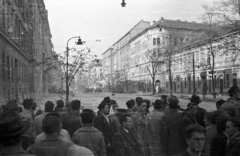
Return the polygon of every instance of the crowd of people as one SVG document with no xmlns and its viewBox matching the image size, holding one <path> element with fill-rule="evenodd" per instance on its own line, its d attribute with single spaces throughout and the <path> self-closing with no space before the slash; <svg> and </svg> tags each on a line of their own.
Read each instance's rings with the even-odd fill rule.
<svg viewBox="0 0 240 156">
<path fill-rule="evenodd" d="M 37 103 L 30 99 L 25 99 L 22 104 L 24 109 L 20 108 L 16 101 L 10 101 L 5 105 L 0 107 L 0 155 L 17 156 L 17 155 L 26 156 L 95 156 L 197 156 L 240 156 L 240 89 L 236 86 L 232 86 L 228 92 L 230 96 L 226 101 L 220 100 L 216 102 L 216 110 L 209 112 L 199 106 L 201 100 L 198 95 L 192 95 L 186 109 L 181 108 L 179 104 L 179 99 L 173 95 L 163 95 L 153 103 L 149 100 L 139 97 L 133 99 L 129 99 L 126 103 L 127 109 L 119 108 L 117 101 L 106 97 L 101 101 L 96 112 L 90 109 L 85 109 L 81 110 L 81 102 L 79 99 L 64 103 L 62 100 L 58 100 L 55 105 L 52 101 L 46 101 L 44 111 L 36 110 Z M 150 107 L 153 107 L 153 111 L 150 111 Z"/>
</svg>

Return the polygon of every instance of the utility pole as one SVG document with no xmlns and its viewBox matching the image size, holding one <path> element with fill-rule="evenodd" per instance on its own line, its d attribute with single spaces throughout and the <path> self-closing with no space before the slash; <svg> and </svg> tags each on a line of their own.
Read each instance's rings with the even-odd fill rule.
<svg viewBox="0 0 240 156">
<path fill-rule="evenodd" d="M 193 64 L 193 95 L 195 95 L 195 56 L 193 55 L 195 55 L 193 51 L 192 56 L 193 62 L 192 60 Z"/>
</svg>

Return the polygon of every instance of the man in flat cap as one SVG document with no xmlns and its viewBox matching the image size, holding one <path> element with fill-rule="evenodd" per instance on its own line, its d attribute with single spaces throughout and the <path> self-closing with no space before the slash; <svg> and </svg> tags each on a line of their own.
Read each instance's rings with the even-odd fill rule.
<svg viewBox="0 0 240 156">
<path fill-rule="evenodd" d="M 228 91 L 230 97 L 226 100 L 226 102 L 220 106 L 220 110 L 224 110 L 222 111 L 229 109 L 229 108 L 237 110 L 237 115 L 240 116 L 240 112 L 238 110 L 240 106 L 240 90 L 238 86 L 237 85 L 233 85 Z"/>
</svg>

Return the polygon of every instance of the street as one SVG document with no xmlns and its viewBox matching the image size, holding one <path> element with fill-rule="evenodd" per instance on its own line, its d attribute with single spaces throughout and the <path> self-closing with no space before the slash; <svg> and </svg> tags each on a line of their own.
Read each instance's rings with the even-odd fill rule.
<svg viewBox="0 0 240 156">
<path fill-rule="evenodd" d="M 75 97 L 70 97 L 71 100 L 75 99 L 79 99 L 84 107 L 85 108 L 89 108 L 95 110 L 97 110 L 97 108 L 100 103 L 103 99 L 103 98 L 108 96 L 112 99 L 116 100 L 120 108 L 127 108 L 125 104 L 127 100 L 131 99 L 135 99 L 136 97 L 140 96 L 145 99 L 149 99 L 151 102 L 151 103 L 158 99 L 157 97 L 149 96 L 144 96 L 136 94 L 121 94 L 117 93 L 113 96 L 112 97 L 111 93 L 78 93 L 80 94 L 76 94 Z M 215 106 L 215 102 L 203 101 L 199 106 L 204 108 L 208 111 L 211 111 L 216 109 Z M 54 94 L 50 95 L 44 99 L 41 103 L 41 108 L 43 108 L 46 101 L 50 100 L 55 103 L 57 102 L 55 101 L 60 99 L 60 96 Z M 189 102 L 189 100 L 181 98 L 179 98 L 181 108 L 186 108 L 186 107 Z M 154 109 L 151 106 L 150 110 Z"/>
</svg>

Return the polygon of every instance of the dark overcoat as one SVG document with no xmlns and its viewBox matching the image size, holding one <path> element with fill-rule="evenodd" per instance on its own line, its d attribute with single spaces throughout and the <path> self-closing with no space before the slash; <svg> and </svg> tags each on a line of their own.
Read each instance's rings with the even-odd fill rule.
<svg viewBox="0 0 240 156">
<path fill-rule="evenodd" d="M 197 122 L 193 114 L 187 113 L 189 112 L 184 112 L 183 116 L 180 121 L 180 144 L 179 142 L 180 146 L 180 152 L 182 152 L 187 149 L 187 143 L 185 141 L 184 136 L 184 132 L 187 127 L 192 124 L 196 124 Z"/>
<path fill-rule="evenodd" d="M 180 153 L 180 144 L 179 146 L 180 138 L 180 134 L 179 130 L 180 126 L 180 121 L 182 116 L 182 112 L 180 112 L 176 109 L 172 110 L 171 109 L 166 113 L 168 114 L 163 115 L 162 121 L 163 123 L 162 140 L 162 142 L 164 153 L 167 156 L 171 156 Z"/>
<path fill-rule="evenodd" d="M 225 156 L 225 151 L 227 143 L 227 137 L 224 133 L 220 132 L 217 132 L 212 139 L 211 143 L 210 144 L 211 147 L 210 152 L 210 156 Z"/>
<path fill-rule="evenodd" d="M 204 121 L 204 117 L 206 112 L 206 110 L 200 107 L 198 107 L 197 111 L 195 115 L 195 116 L 197 123 L 205 128 L 206 126 Z"/>
<path fill-rule="evenodd" d="M 109 122 L 107 120 L 99 111 L 98 114 L 94 121 L 94 127 L 98 129 L 103 134 L 106 147 L 106 148 L 108 155 L 112 153 L 113 151 L 113 147 L 112 140 L 113 142 L 114 133 L 112 127 L 110 119 Z M 110 143 L 111 147 L 108 147 L 108 146 Z"/>
<path fill-rule="evenodd" d="M 227 144 L 225 152 L 226 154 L 226 156 L 240 156 L 240 132 L 239 134 L 230 139 Z"/>
<path fill-rule="evenodd" d="M 186 150 L 181 153 L 173 156 L 191 156 L 187 150 Z M 203 153 L 202 152 L 201 156 L 209 156 L 207 155 Z"/>
<path fill-rule="evenodd" d="M 130 131 L 128 132 L 126 132 L 121 126 L 116 134 L 115 133 L 114 140 L 114 156 L 140 156 L 142 155 L 141 146 L 138 142 L 136 138 Z"/>
</svg>

